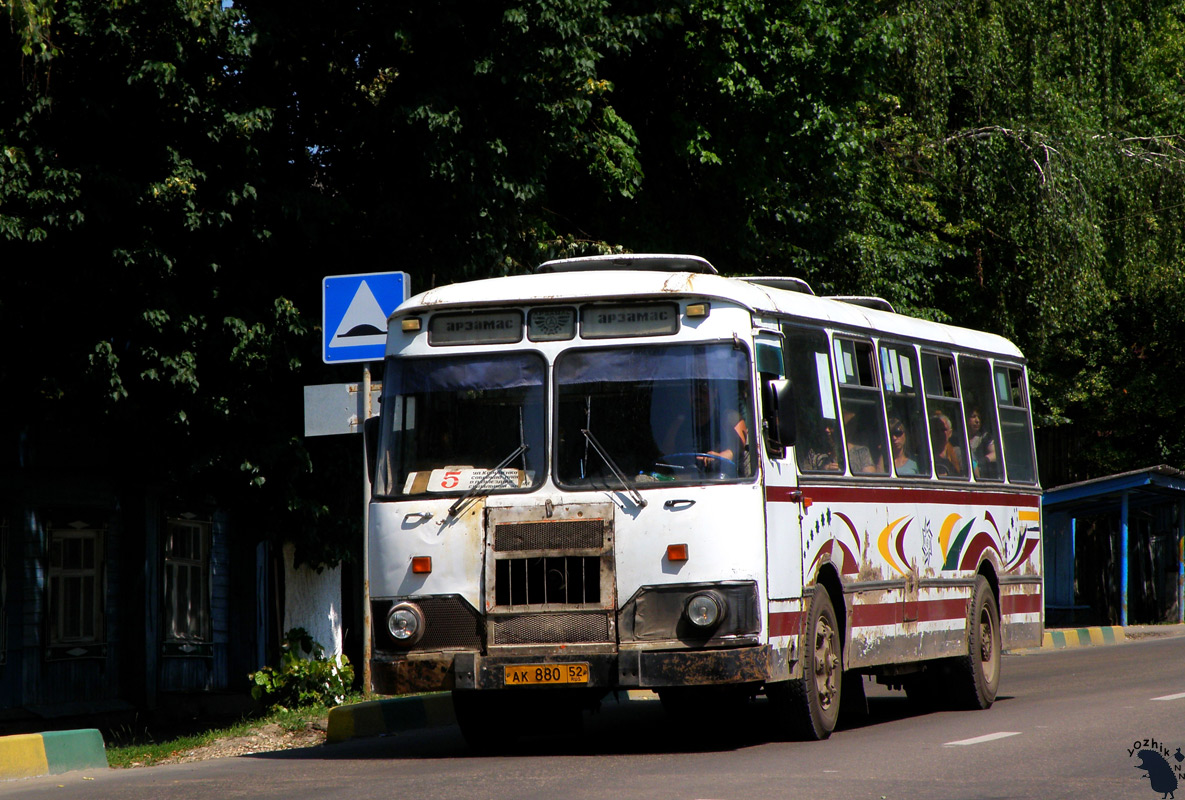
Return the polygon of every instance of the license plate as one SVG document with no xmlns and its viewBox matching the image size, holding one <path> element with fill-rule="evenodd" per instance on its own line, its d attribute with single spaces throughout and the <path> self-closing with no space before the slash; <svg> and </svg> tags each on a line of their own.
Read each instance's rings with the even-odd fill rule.
<svg viewBox="0 0 1185 800">
<path fill-rule="evenodd" d="M 505 666 L 505 686 L 562 684 L 587 684 L 589 680 L 589 667 L 587 663 L 565 663 L 561 664 L 538 664 Z"/>
</svg>

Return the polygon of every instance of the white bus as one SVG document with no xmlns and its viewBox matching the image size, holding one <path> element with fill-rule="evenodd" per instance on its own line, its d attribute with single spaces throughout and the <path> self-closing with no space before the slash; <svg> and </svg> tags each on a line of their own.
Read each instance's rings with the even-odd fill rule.
<svg viewBox="0 0 1185 800">
<path fill-rule="evenodd" d="M 452 689 L 459 724 L 471 745 L 506 739 L 533 710 L 551 717 L 624 689 L 653 689 L 668 705 L 765 694 L 796 735 L 825 739 L 835 726 L 845 689 L 862 692 L 862 676 L 963 707 L 987 708 L 997 695 L 1002 649 L 1040 644 L 1043 632 L 1040 507 L 1024 357 L 1002 337 L 898 315 L 882 299 L 817 297 L 797 278 L 723 278 L 701 257 L 629 254 L 546 262 L 534 274 L 437 287 L 407 300 L 390 318 L 369 526 L 369 580 L 373 625 L 372 683 L 381 694 Z"/>
</svg>

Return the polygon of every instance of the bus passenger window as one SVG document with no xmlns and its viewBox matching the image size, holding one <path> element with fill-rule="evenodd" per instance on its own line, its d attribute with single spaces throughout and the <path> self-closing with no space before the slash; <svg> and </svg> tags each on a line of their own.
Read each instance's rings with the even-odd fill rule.
<svg viewBox="0 0 1185 800">
<path fill-rule="evenodd" d="M 915 350 L 912 346 L 901 344 L 882 344 L 880 348 L 884 401 L 889 418 L 890 452 L 894 471 L 897 476 L 930 476 L 931 449 L 928 445 L 929 437 L 921 391 L 920 378 Z"/>
<path fill-rule="evenodd" d="M 928 411 L 928 430 L 935 475 L 940 479 L 951 480 L 967 479 L 969 473 L 964 455 L 967 449 L 966 437 L 964 433 L 962 404 L 959 399 L 954 358 L 949 354 L 922 353 L 922 373 Z"/>
<path fill-rule="evenodd" d="M 852 474 L 869 473 L 888 474 L 889 450 L 886 438 L 885 416 L 877 380 L 873 347 L 871 343 L 837 338 L 834 343 L 840 387 L 839 391 L 849 469 Z"/>
<path fill-rule="evenodd" d="M 1009 482 L 1033 484 L 1037 478 L 1033 453 L 1033 444 L 1023 370 L 1019 367 L 996 365 L 995 370 L 996 392 L 998 403 L 1005 465 Z"/>
<path fill-rule="evenodd" d="M 797 464 L 801 472 L 842 474 L 846 460 L 839 444 L 842 440 L 838 427 L 837 406 L 831 374 L 830 351 L 826 335 L 820 330 L 786 327 L 784 331 L 787 375 L 795 392 L 795 415 Z"/>
<path fill-rule="evenodd" d="M 990 369 L 986 359 L 962 356 L 959 359 L 959 371 L 968 439 L 968 452 L 972 474 L 976 480 L 989 481 L 1002 481 L 1004 477 L 999 444 L 999 435 Z"/>
</svg>

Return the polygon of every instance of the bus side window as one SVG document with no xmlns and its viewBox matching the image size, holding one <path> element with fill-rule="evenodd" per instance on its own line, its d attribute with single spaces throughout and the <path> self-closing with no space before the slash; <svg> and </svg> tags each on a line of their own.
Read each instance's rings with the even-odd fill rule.
<svg viewBox="0 0 1185 800">
<path fill-rule="evenodd" d="M 912 346 L 901 344 L 882 344 L 880 349 L 884 399 L 889 425 L 891 462 L 896 476 L 929 476 L 931 472 L 930 446 L 916 353 Z"/>
<path fill-rule="evenodd" d="M 989 481 L 1000 481 L 1004 479 L 1003 462 L 1000 451 L 1000 436 L 993 393 L 991 372 L 987 360 L 975 357 L 959 356 L 959 371 L 965 418 L 967 426 L 968 450 L 972 473 L 976 480 Z"/>
<path fill-rule="evenodd" d="M 760 341 L 755 342 L 756 365 L 762 401 L 762 429 L 767 449 L 772 458 L 784 458 L 786 448 L 794 443 L 793 401 L 785 379 L 785 369 L 783 351 L 780 342 Z"/>
<path fill-rule="evenodd" d="M 830 350 L 826 334 L 822 330 L 788 327 L 784 327 L 787 376 L 794 390 L 795 406 L 796 454 L 799 469 L 803 472 L 830 474 L 842 473 L 845 465 L 840 436 L 835 392 L 831 377 Z"/>
<path fill-rule="evenodd" d="M 922 353 L 923 382 L 927 403 L 929 438 L 936 477 L 946 480 L 963 480 L 969 476 L 965 456 L 967 445 L 963 424 L 962 405 L 959 399 L 954 360 L 950 354 Z"/>
<path fill-rule="evenodd" d="M 849 469 L 852 474 L 888 474 L 889 450 L 887 445 L 884 409 L 877 379 L 876 362 L 872 342 L 835 338 L 834 344 L 837 361 L 836 370 L 839 381 L 839 391 Z"/>
<path fill-rule="evenodd" d="M 1031 484 L 1036 482 L 1036 472 L 1033 453 L 1033 444 L 1023 368 L 996 364 L 995 381 L 1007 478 L 1011 482 Z"/>
</svg>

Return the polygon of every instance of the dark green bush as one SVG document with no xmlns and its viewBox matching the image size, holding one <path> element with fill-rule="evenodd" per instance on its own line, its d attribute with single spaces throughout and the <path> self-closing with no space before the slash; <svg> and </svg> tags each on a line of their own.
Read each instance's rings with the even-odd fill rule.
<svg viewBox="0 0 1185 800">
<path fill-rule="evenodd" d="M 279 668 L 265 667 L 249 676 L 252 682 L 252 696 L 267 709 L 296 708 L 318 704 L 333 706 L 343 702 L 353 681 L 354 675 L 353 668 L 344 654 L 326 659 L 323 648 L 304 628 L 293 628 L 286 633 L 282 645 L 282 653 Z"/>
</svg>

